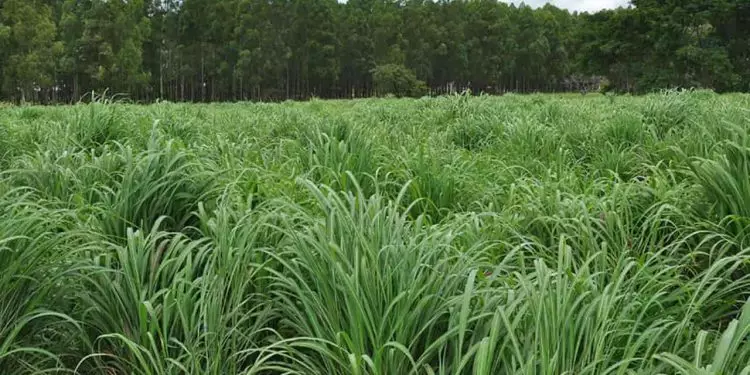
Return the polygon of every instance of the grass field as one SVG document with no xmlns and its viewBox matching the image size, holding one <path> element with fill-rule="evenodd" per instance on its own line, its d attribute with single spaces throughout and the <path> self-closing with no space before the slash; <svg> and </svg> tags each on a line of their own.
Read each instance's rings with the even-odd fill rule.
<svg viewBox="0 0 750 375">
<path fill-rule="evenodd" d="M 0 374 L 58 373 L 163 375 L 174 374 L 591 374 L 750 374 L 750 137 L 750 95 L 720 95 L 698 92 L 667 92 L 643 97 L 563 96 L 446 97 L 267 104 L 158 104 L 146 106 L 102 102 L 66 107 L 0 107 Z"/>
</svg>

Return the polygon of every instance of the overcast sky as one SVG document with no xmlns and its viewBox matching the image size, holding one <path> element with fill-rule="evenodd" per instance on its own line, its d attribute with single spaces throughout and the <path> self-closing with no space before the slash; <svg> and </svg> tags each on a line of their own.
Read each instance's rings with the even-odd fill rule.
<svg viewBox="0 0 750 375">
<path fill-rule="evenodd" d="M 603 9 L 611 9 L 627 5 L 628 0 L 522 0 L 526 4 L 535 7 L 542 6 L 548 2 L 558 7 L 578 11 L 585 11 L 594 12 Z M 502 0 L 508 2 L 512 2 L 518 4 L 523 2 L 519 0 Z"/>
</svg>

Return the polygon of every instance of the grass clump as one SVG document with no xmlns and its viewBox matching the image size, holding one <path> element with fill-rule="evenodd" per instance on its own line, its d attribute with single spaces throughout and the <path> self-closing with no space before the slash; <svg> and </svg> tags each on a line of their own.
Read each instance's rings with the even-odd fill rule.
<svg viewBox="0 0 750 375">
<path fill-rule="evenodd" d="M 169 231 L 187 231 L 196 224 L 195 212 L 200 202 L 212 200 L 213 184 L 211 173 L 205 170 L 189 151 L 171 141 L 161 142 L 155 141 L 146 151 L 138 152 L 127 146 L 120 150 L 124 165 L 114 178 L 117 182 L 111 186 L 101 186 L 99 192 L 102 202 L 99 213 L 101 232 L 106 235 L 125 239 L 128 228 L 149 229 L 159 222 L 162 229 Z"/>
</svg>

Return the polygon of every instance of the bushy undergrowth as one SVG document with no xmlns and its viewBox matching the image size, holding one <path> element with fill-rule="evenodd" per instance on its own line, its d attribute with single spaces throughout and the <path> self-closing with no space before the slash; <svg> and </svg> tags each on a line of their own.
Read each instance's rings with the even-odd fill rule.
<svg viewBox="0 0 750 375">
<path fill-rule="evenodd" d="M 746 232 L 750 223 L 750 116 L 747 95 L 716 96 L 700 92 L 667 92 L 643 97 L 557 96 L 453 97 L 270 104 L 161 104 L 141 106 L 102 102 L 68 107 L 9 107 L 0 112 L 0 314 L 0 374 L 52 373 L 161 375 L 184 374 L 750 374 L 750 249 Z"/>
</svg>

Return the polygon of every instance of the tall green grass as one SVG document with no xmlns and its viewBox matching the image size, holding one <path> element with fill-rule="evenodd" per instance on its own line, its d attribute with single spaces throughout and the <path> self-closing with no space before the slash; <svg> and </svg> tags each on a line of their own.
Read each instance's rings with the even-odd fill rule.
<svg viewBox="0 0 750 375">
<path fill-rule="evenodd" d="M 640 97 L 557 96 L 551 95 L 331 101 L 273 104 L 159 104 L 142 107 L 103 99 L 68 107 L 10 107 L 0 113 L 0 352 L 0 373 L 5 374 L 457 374 L 750 374 L 750 251 L 747 234 L 750 198 L 747 95 L 719 95 L 697 91 L 672 91 Z"/>
</svg>

